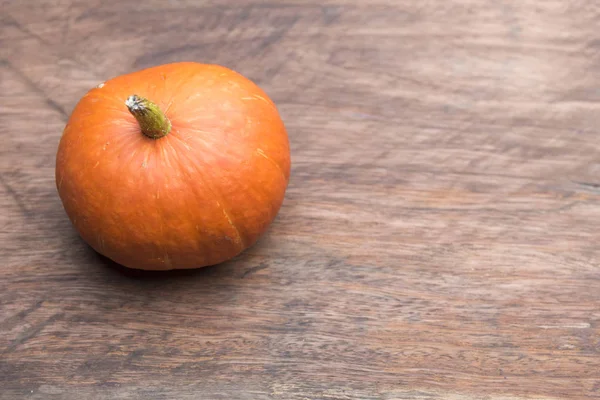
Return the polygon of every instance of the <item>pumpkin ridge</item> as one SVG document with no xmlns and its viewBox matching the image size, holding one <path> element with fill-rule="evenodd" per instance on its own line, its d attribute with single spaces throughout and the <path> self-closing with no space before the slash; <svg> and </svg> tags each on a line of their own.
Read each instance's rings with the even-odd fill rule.
<svg viewBox="0 0 600 400">
<path fill-rule="evenodd" d="M 237 235 L 239 242 L 240 243 L 242 248 L 245 248 L 246 246 L 242 236 L 239 230 L 232 220 L 230 214 L 222 204 L 218 201 L 217 202 L 218 206 L 220 207 L 223 213 L 231 226 L 235 231 Z"/>
<path fill-rule="evenodd" d="M 186 158 L 186 164 L 195 170 L 196 174 L 201 177 L 204 186 L 216 200 L 216 202 L 231 226 L 237 234 L 237 244 L 238 242 L 242 251 L 246 246 L 245 242 L 239 230 L 233 221 L 230 214 L 222 203 L 223 199 L 223 194 L 217 195 L 216 190 L 209 184 L 205 174 L 197 164 L 195 160 L 187 155 L 185 151 L 176 152 L 176 149 L 172 149 L 180 156 Z M 183 168 L 181 168 L 190 182 L 194 182 L 188 171 Z M 176 139 L 181 145 L 187 145 L 183 140 L 175 135 L 169 136 Z M 195 187 L 192 185 L 194 191 L 196 191 Z"/>
<path fill-rule="evenodd" d="M 265 103 L 270 107 L 276 111 L 277 111 L 276 105 L 269 101 L 264 97 L 259 94 L 254 93 L 250 96 L 242 97 L 241 100 L 247 101 L 251 101 L 256 100 L 261 101 Z"/>
<path fill-rule="evenodd" d="M 206 153 L 210 153 L 216 158 L 222 157 L 222 153 L 219 153 L 215 150 L 213 150 L 214 145 L 211 141 L 206 139 L 207 136 L 211 137 L 222 134 L 222 132 L 216 131 L 213 132 L 199 129 L 193 127 L 185 126 L 177 127 L 180 128 L 175 130 L 177 134 L 180 134 L 179 130 L 200 133 L 200 135 L 185 135 L 187 140 L 196 140 L 200 142 L 203 147 L 203 151 Z M 176 138 L 185 145 L 188 145 L 180 136 Z M 242 141 L 238 143 L 243 145 Z"/>
<path fill-rule="evenodd" d="M 213 153 L 217 158 L 220 155 L 216 153 L 216 151 L 212 150 L 212 146 L 203 138 L 196 135 L 196 136 L 191 137 L 192 141 L 196 139 L 201 141 L 204 147 L 204 151 L 208 150 Z M 262 195 L 261 193 L 256 191 L 252 186 L 246 188 L 249 190 L 248 195 L 256 199 L 260 199 Z M 228 178 L 235 182 L 240 187 L 245 185 L 240 183 L 240 179 L 234 174 L 228 174 Z M 199 174 L 202 176 L 204 181 L 206 181 L 206 175 L 202 172 L 198 171 L 198 167 L 192 162 L 191 162 L 194 166 Z M 242 155 L 248 155 L 248 159 L 252 158 L 253 152 L 244 151 Z M 219 197 L 222 201 L 224 196 L 216 196 L 214 191 L 210 186 L 211 192 L 215 197 Z M 202 132 L 209 133 L 211 132 L 203 131 L 193 128 L 189 128 L 189 130 L 197 131 Z M 242 236 L 242 243 L 245 244 L 245 242 Z M 287 182 L 287 181 L 284 174 L 284 181 Z M 185 143 L 179 138 L 177 138 L 183 143 Z M 214 176 L 210 177 L 214 180 Z M 171 135 L 174 137 L 176 135 Z M 210 169 L 208 173 L 210 174 Z"/>
<path fill-rule="evenodd" d="M 103 109 L 114 111 L 120 114 L 130 116 L 129 112 L 121 107 L 121 100 L 117 96 L 113 94 L 109 94 L 101 92 L 103 89 L 94 88 L 84 95 L 80 102 L 95 100 L 107 103 L 101 104 Z M 94 106 L 95 108 L 100 107 L 99 103 L 95 103 Z"/>
<path fill-rule="evenodd" d="M 178 97 L 181 90 L 185 86 L 190 84 L 190 80 L 194 78 L 195 75 L 197 75 L 197 72 L 194 68 L 187 76 L 183 77 L 179 77 L 179 83 L 175 83 L 173 89 L 167 88 L 167 76 L 163 73 L 160 74 L 160 77 L 164 85 L 163 89 L 165 93 L 172 93 L 169 97 L 167 104 L 163 111 L 167 118 L 171 119 L 173 115 L 168 115 L 173 104 L 178 103 Z M 175 119 L 177 119 L 175 114 Z"/>
<path fill-rule="evenodd" d="M 280 172 L 286 182 L 289 178 L 285 172 L 281 165 L 268 155 L 258 146 L 255 151 L 260 155 L 268 160 L 275 165 L 275 166 Z M 242 147 L 248 147 L 248 144 L 241 138 L 235 134 L 231 133 L 227 135 L 227 139 Z M 196 127 L 186 126 L 183 129 L 211 136 L 222 133 L 217 130 L 214 132 L 209 131 L 195 128 Z M 201 136 L 193 136 L 193 139 L 197 139 L 203 142 L 207 148 L 211 148 L 210 143 L 203 138 L 205 137 L 200 135 Z M 261 99 L 263 101 L 268 102 L 267 100 L 260 96 L 257 100 Z M 255 100 L 254 96 L 252 99 Z"/>
<path fill-rule="evenodd" d="M 264 158 L 268 160 L 273 164 L 274 164 L 277 169 L 279 170 L 284 180 L 287 180 L 286 175 L 283 170 L 281 166 L 274 160 L 264 152 L 261 148 L 258 148 L 254 151 L 258 154 Z"/>
</svg>

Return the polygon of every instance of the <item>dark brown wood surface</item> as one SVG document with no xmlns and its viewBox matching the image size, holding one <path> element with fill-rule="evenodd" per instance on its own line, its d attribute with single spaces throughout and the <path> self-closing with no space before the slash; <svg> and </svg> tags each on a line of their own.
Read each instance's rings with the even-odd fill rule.
<svg viewBox="0 0 600 400">
<path fill-rule="evenodd" d="M 454 400 L 581 399 L 600 398 L 600 8 L 595 1 L 533 0 L 488 1 L 314 0 L 193 1 L 1 0 L 0 29 L 0 399 L 449 399 Z M 293 161 L 292 176 L 285 203 L 270 230 L 257 245 L 229 263 L 196 271 L 151 274 L 127 271 L 96 255 L 75 233 L 62 208 L 54 184 L 55 151 L 64 125 L 77 100 L 90 88 L 115 75 L 176 60 L 224 64 L 258 82 L 276 102 L 289 130 Z"/>
</svg>

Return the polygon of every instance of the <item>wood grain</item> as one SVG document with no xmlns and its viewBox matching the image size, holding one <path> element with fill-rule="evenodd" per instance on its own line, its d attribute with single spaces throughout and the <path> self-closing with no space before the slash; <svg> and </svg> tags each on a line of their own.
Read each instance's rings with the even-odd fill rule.
<svg viewBox="0 0 600 400">
<path fill-rule="evenodd" d="M 449 399 L 453 400 L 600 399 L 600 147 L 598 138 L 600 89 L 600 5 L 590 1 L 425 1 L 375 0 L 193 1 L 3 0 L 0 33 L 0 399 Z M 184 60 L 225 64 L 258 82 L 276 102 L 289 129 L 293 158 L 292 177 L 285 204 L 268 233 L 257 245 L 229 263 L 192 272 L 145 274 L 125 270 L 96 255 L 74 234 L 54 189 L 54 155 L 64 124 L 74 105 L 89 88 L 115 75 L 158 64 Z"/>
</svg>

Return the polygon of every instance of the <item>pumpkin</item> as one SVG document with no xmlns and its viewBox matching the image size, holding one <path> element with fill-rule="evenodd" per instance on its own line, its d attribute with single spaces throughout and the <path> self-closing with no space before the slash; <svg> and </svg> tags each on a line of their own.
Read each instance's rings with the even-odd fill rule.
<svg viewBox="0 0 600 400">
<path fill-rule="evenodd" d="M 187 269 L 219 264 L 234 257 L 256 243 L 276 217 L 283 202 L 290 175 L 290 154 L 288 138 L 284 124 L 273 101 L 251 80 L 223 66 L 185 62 L 152 67 L 116 77 L 92 89 L 80 99 L 71 114 L 58 145 L 55 174 L 57 191 L 69 219 L 77 232 L 94 250 L 117 263 L 129 268 L 151 270 Z"/>
</svg>

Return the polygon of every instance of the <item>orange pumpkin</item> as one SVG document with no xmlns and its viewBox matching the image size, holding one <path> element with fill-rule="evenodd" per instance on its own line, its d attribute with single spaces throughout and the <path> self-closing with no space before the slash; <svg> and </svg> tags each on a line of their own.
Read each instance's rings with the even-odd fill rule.
<svg viewBox="0 0 600 400">
<path fill-rule="evenodd" d="M 66 126 L 58 148 L 56 164 L 56 184 L 61 201 L 70 220 L 83 239 L 96 251 L 124 266 L 137 269 L 158 270 L 198 268 L 223 262 L 237 255 L 255 243 L 273 221 L 282 205 L 290 174 L 290 152 L 286 130 L 275 105 L 259 87 L 247 78 L 222 66 L 193 63 L 175 63 L 150 68 L 114 78 L 89 91 L 76 106 Z"/>
</svg>

